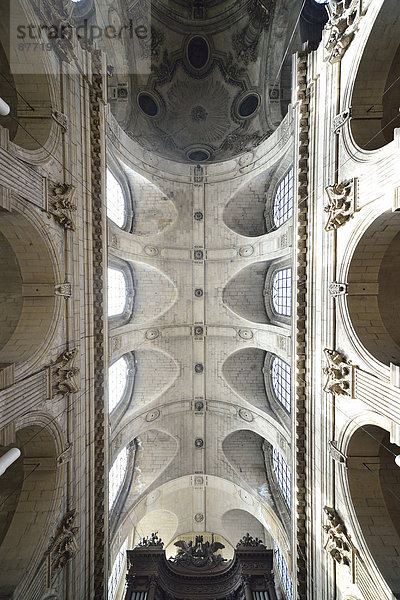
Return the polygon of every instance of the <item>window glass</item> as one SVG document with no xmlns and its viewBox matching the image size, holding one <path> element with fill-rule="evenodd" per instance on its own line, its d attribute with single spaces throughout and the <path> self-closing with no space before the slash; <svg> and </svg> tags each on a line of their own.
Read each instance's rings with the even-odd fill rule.
<svg viewBox="0 0 400 600">
<path fill-rule="evenodd" d="M 123 313 L 126 305 L 127 296 L 126 281 L 124 274 L 120 269 L 108 268 L 108 315 L 109 317 L 121 314 Z"/>
<path fill-rule="evenodd" d="M 122 398 L 127 385 L 128 368 L 128 361 L 123 357 L 122 357 L 110 366 L 109 371 L 109 413 L 118 405 Z"/>
<path fill-rule="evenodd" d="M 288 364 L 277 357 L 275 357 L 272 364 L 272 382 L 274 391 L 277 399 L 285 408 L 289 413 L 291 409 L 291 368 Z"/>
<path fill-rule="evenodd" d="M 109 472 L 109 507 L 110 511 L 116 500 L 124 479 L 127 467 L 128 450 L 126 446 L 118 455 L 113 464 Z"/>
<path fill-rule="evenodd" d="M 108 582 L 108 600 L 113 600 L 117 590 L 121 577 L 122 573 L 125 569 L 126 556 L 127 544 L 127 538 L 121 547 L 115 560 L 113 566 Z"/>
<path fill-rule="evenodd" d="M 106 193 L 107 215 L 112 221 L 122 228 L 125 222 L 126 214 L 125 205 L 125 201 L 121 185 L 109 169 L 107 169 L 107 184 Z"/>
<path fill-rule="evenodd" d="M 274 550 L 275 560 L 278 570 L 281 582 L 286 596 L 286 600 L 293 600 L 293 586 L 288 570 L 285 560 L 277 544 L 274 541 Z"/>
<path fill-rule="evenodd" d="M 293 215 L 293 171 L 292 167 L 279 183 L 277 190 L 275 194 L 273 211 L 274 213 L 274 222 L 277 228 L 285 222 Z"/>
<path fill-rule="evenodd" d="M 279 451 L 273 448 L 273 470 L 278 484 L 282 492 L 286 502 L 290 509 L 291 503 L 291 474 L 289 469 L 287 465 Z"/>
<path fill-rule="evenodd" d="M 292 284 L 292 272 L 291 267 L 277 271 L 273 279 L 272 288 L 272 300 L 275 311 L 279 314 L 286 316 L 291 316 Z"/>
</svg>

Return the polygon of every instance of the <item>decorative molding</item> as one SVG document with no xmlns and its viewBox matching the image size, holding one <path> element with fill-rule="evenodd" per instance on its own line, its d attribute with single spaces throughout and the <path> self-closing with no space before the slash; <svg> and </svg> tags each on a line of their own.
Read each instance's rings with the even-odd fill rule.
<svg viewBox="0 0 400 600">
<path fill-rule="evenodd" d="M 323 548 L 331 555 L 334 560 L 340 564 L 345 565 L 350 567 L 353 555 L 353 547 L 343 521 L 340 517 L 335 509 L 325 506 L 324 509 L 328 519 L 328 524 L 322 526 L 327 535 L 326 541 Z"/>
<path fill-rule="evenodd" d="M 328 53 L 328 61 L 334 63 L 340 60 L 346 51 L 347 48 L 353 39 L 359 25 L 359 21 L 361 17 L 361 13 L 360 8 L 361 4 L 360 0 L 347 0 L 344 2 L 330 2 L 329 6 L 330 18 L 325 28 L 329 31 L 329 37 L 325 47 Z"/>
<path fill-rule="evenodd" d="M 347 295 L 348 285 L 347 283 L 335 282 L 333 282 L 329 284 L 329 294 L 334 298 L 338 298 L 336 297 Z"/>
<path fill-rule="evenodd" d="M 66 183 L 55 183 L 48 180 L 49 210 L 52 214 L 57 222 L 65 228 L 74 231 L 75 227 L 73 216 L 77 209 L 76 205 L 73 201 L 75 195 L 76 189 L 74 186 Z"/>
<path fill-rule="evenodd" d="M 238 412 L 239 417 L 245 421 L 248 422 L 252 422 L 254 419 L 253 413 L 250 411 L 246 409 L 242 408 L 240 408 Z"/>
<path fill-rule="evenodd" d="M 13 421 L 0 430 L 0 446 L 4 447 L 16 443 L 16 435 L 15 422 Z"/>
<path fill-rule="evenodd" d="M 347 362 L 343 355 L 339 352 L 325 348 L 324 353 L 327 365 L 323 368 L 323 372 L 328 376 L 323 390 L 328 393 L 348 396 L 352 398 L 354 397 L 354 367 L 349 360 Z"/>
<path fill-rule="evenodd" d="M 14 384 L 14 371 L 15 363 L 0 363 L 0 390 L 6 389 Z"/>
<path fill-rule="evenodd" d="M 92 63 L 92 77 L 89 89 L 90 117 L 90 144 L 93 254 L 93 271 L 96 275 L 93 279 L 94 329 L 94 351 L 93 355 L 94 381 L 94 487 L 94 531 L 93 542 L 96 549 L 93 559 L 94 597 L 103 599 L 106 595 L 105 578 L 105 567 L 107 552 L 108 520 L 108 512 L 105 505 L 106 481 L 108 474 L 105 452 L 108 434 L 107 416 L 104 411 L 105 365 L 107 346 L 107 320 L 103 308 L 105 289 L 104 285 L 106 220 L 104 212 L 104 202 L 103 198 L 105 167 L 104 140 L 104 131 L 101 125 L 104 117 L 104 83 L 102 75 L 102 56 L 100 51 L 91 49 Z"/>
<path fill-rule="evenodd" d="M 49 545 L 45 553 L 47 560 L 47 587 L 50 587 L 56 571 L 65 567 L 75 555 L 78 549 L 78 545 L 76 539 L 76 534 L 80 528 L 72 526 L 78 511 L 74 509 L 67 512 L 56 530 L 55 536 L 51 537 Z"/>
<path fill-rule="evenodd" d="M 354 213 L 358 210 L 357 202 L 358 192 L 358 178 L 349 179 L 339 184 L 334 184 L 325 188 L 328 196 L 328 202 L 324 209 L 328 214 L 328 219 L 324 229 L 327 231 L 331 231 L 337 229 L 353 217 Z"/>
<path fill-rule="evenodd" d="M 0 185 L 0 208 L 9 212 L 11 211 L 11 189 L 2 185 Z"/>
<path fill-rule="evenodd" d="M 348 107 L 348 108 L 340 113 L 334 117 L 332 127 L 332 132 L 335 134 L 339 134 L 339 133 L 341 129 L 347 121 L 349 121 L 351 117 L 352 111 L 351 107 Z"/>
<path fill-rule="evenodd" d="M 336 446 L 337 442 L 334 440 L 332 440 L 328 442 L 328 447 L 329 453 L 333 459 L 334 460 L 345 466 L 347 465 L 347 456 L 340 451 Z"/>
<path fill-rule="evenodd" d="M 78 354 L 78 349 L 74 347 L 74 349 L 63 352 L 55 362 L 51 363 L 49 368 L 50 372 L 48 396 L 48 400 L 59 394 L 64 395 L 72 393 L 76 393 L 79 389 L 79 384 L 76 376 L 79 374 L 80 370 L 76 365 Z"/>
</svg>

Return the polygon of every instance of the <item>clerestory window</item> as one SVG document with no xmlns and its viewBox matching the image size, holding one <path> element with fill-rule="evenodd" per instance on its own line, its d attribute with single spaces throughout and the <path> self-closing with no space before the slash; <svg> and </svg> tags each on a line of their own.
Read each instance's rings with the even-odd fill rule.
<svg viewBox="0 0 400 600">
<path fill-rule="evenodd" d="M 284 407 L 289 413 L 291 409 L 291 367 L 285 362 L 276 356 L 273 360 L 272 365 L 271 373 L 273 388 L 276 398 Z"/>
<path fill-rule="evenodd" d="M 279 575 L 284 592 L 285 592 L 286 600 L 293 600 L 293 585 L 288 570 L 286 562 L 276 542 L 274 542 L 274 553 L 275 561 L 279 574 Z"/>
<path fill-rule="evenodd" d="M 111 510 L 117 498 L 123 483 L 125 476 L 127 468 L 128 456 L 128 448 L 124 447 L 118 455 L 113 464 L 109 472 L 109 510 Z"/>
<path fill-rule="evenodd" d="M 277 449 L 273 448 L 273 452 L 272 459 L 273 469 L 278 485 L 289 508 L 290 508 L 291 504 L 291 474 L 289 468 L 283 458 L 281 454 Z"/>
<path fill-rule="evenodd" d="M 126 278 L 122 270 L 113 268 L 108 268 L 108 316 L 110 317 L 122 314 L 125 310 L 127 302 L 127 289 Z"/>
<path fill-rule="evenodd" d="M 111 220 L 121 228 L 124 226 L 126 218 L 126 209 L 125 200 L 121 184 L 118 181 L 111 171 L 107 167 L 107 180 L 106 193 L 107 215 Z"/>
<path fill-rule="evenodd" d="M 285 316 L 291 316 L 292 290 L 292 268 L 285 268 L 276 272 L 273 278 L 272 287 L 272 301 L 274 310 L 279 314 Z"/>
<path fill-rule="evenodd" d="M 274 215 L 274 223 L 276 227 L 280 227 L 284 223 L 293 216 L 293 169 L 291 168 L 281 180 L 277 188 L 274 199 L 273 211 Z"/>
<path fill-rule="evenodd" d="M 127 538 L 122 545 L 114 562 L 112 569 L 111 574 L 108 581 L 108 600 L 113 600 L 115 596 L 119 583 L 121 579 L 122 572 L 125 571 L 126 556 L 127 544 Z"/>
<path fill-rule="evenodd" d="M 127 388 L 129 367 L 126 358 L 122 357 L 112 364 L 109 369 L 108 388 L 109 392 L 108 396 L 109 400 L 109 412 L 111 413 L 114 409 L 121 401 Z"/>
</svg>

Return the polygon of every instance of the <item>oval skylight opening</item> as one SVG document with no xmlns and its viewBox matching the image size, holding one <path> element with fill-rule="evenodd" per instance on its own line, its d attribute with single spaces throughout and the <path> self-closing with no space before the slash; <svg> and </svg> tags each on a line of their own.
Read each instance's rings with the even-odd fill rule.
<svg viewBox="0 0 400 600">
<path fill-rule="evenodd" d="M 190 40 L 187 51 L 188 55 L 188 59 L 191 65 L 196 69 L 202 69 L 206 64 L 208 60 L 209 56 L 209 48 L 207 43 L 205 39 L 199 36 L 196 36 Z"/>
<path fill-rule="evenodd" d="M 208 159 L 209 159 L 210 155 L 207 151 L 198 149 L 200 150 L 194 150 L 190 152 L 189 151 L 188 157 L 191 161 L 196 162 L 202 162 Z"/>
<path fill-rule="evenodd" d="M 138 102 L 139 106 L 144 113 L 149 116 L 153 117 L 157 115 L 158 111 L 158 107 L 156 101 L 152 97 L 152 96 L 147 93 L 143 93 L 139 95 Z"/>
<path fill-rule="evenodd" d="M 248 117 L 252 115 L 257 109 L 259 105 L 260 100 L 258 95 L 254 94 L 251 94 L 247 96 L 240 102 L 238 110 L 240 117 Z"/>
</svg>

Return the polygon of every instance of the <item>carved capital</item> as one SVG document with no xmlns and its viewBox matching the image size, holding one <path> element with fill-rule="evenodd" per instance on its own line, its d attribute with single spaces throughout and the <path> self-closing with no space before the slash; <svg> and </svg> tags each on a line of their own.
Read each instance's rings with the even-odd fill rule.
<svg viewBox="0 0 400 600">
<path fill-rule="evenodd" d="M 72 294 L 72 286 L 70 282 L 64 281 L 65 282 L 61 284 L 57 284 L 55 287 L 55 295 L 62 296 L 65 298 L 70 298 Z"/>
<path fill-rule="evenodd" d="M 350 566 L 352 558 L 352 545 L 345 526 L 342 520 L 335 509 L 325 506 L 324 511 L 327 516 L 328 523 L 322 526 L 327 535 L 327 538 L 324 547 L 326 551 L 330 554 L 335 561 L 346 566 Z"/>
<path fill-rule="evenodd" d="M 335 440 L 331 440 L 328 444 L 329 453 L 333 459 L 337 462 L 346 466 L 347 462 L 347 456 L 340 451 L 337 447 L 337 443 Z"/>
<path fill-rule="evenodd" d="M 328 219 L 324 229 L 327 231 L 336 230 L 350 219 L 358 209 L 357 204 L 357 178 L 353 178 L 352 180 L 346 181 L 339 184 L 334 184 L 326 188 L 326 192 L 328 197 L 328 202 L 323 209 L 328 213 Z"/>
<path fill-rule="evenodd" d="M 352 110 L 350 106 L 348 108 L 340 113 L 334 117 L 332 129 L 333 133 L 338 134 L 345 123 L 350 119 L 352 114 Z"/>
<path fill-rule="evenodd" d="M 326 366 L 323 368 L 323 372 L 328 376 L 324 387 L 324 391 L 332 394 L 343 395 L 353 397 L 353 389 L 354 367 L 350 362 L 346 360 L 342 354 L 334 350 L 324 349 L 324 353 L 326 361 Z"/>
<path fill-rule="evenodd" d="M 52 117 L 60 127 L 63 133 L 66 133 L 68 130 L 68 118 L 65 114 L 60 111 L 56 110 L 53 110 L 51 114 Z"/>
<path fill-rule="evenodd" d="M 65 464 L 68 463 L 71 458 L 72 454 L 72 445 L 71 443 L 67 445 L 67 446 L 59 455 L 57 458 L 57 465 L 60 466 Z"/>
</svg>

